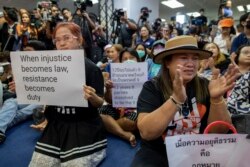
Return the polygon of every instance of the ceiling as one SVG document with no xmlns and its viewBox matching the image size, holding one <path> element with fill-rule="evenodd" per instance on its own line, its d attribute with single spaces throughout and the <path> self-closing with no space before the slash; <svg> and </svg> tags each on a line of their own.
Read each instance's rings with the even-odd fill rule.
<svg viewBox="0 0 250 167">
<path fill-rule="evenodd" d="M 220 0 L 177 0 L 180 2 L 184 4 L 185 6 L 181 8 L 173 9 L 170 8 L 160 3 L 159 12 L 160 17 L 165 19 L 168 20 L 171 16 L 175 16 L 177 14 L 176 13 L 180 12 L 183 14 L 193 12 L 197 12 L 200 10 L 198 9 L 204 8 L 205 10 L 205 15 L 209 20 L 216 19 L 217 19 L 218 10 L 220 2 Z M 232 0 L 232 4 L 233 16 L 235 20 L 239 20 L 239 17 L 245 12 L 238 12 L 237 7 L 239 5 L 245 5 L 250 4 L 250 1 L 248 0 Z M 160 2 L 164 0 L 159 0 Z"/>
</svg>

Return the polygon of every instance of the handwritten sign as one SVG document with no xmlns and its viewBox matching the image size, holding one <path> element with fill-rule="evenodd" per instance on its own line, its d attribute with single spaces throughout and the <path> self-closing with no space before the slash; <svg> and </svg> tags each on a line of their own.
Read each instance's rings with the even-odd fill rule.
<svg viewBox="0 0 250 167">
<path fill-rule="evenodd" d="M 246 139 L 247 134 L 204 134 L 200 135 L 181 135 L 170 137 L 166 137 L 165 140 L 167 150 L 169 165 L 171 167 L 178 167 L 182 166 L 189 167 L 199 167 L 203 166 L 224 167 L 234 167 L 238 166 L 243 167 L 248 167 L 250 162 L 249 156 L 250 152 L 250 139 Z"/>
<path fill-rule="evenodd" d="M 74 106 L 78 106 L 87 107 L 88 105 L 87 101 L 84 99 L 83 90 L 83 85 L 86 83 L 85 78 L 85 71 L 84 54 L 83 50 L 66 50 L 62 51 L 56 50 L 54 51 L 33 51 L 11 52 L 11 61 L 14 78 L 16 86 L 17 99 L 20 104 L 34 104 L 53 105 Z"/>
<path fill-rule="evenodd" d="M 127 107 L 136 108 L 138 97 L 144 83 L 148 78 L 147 65 L 146 61 L 142 63 L 111 63 L 111 80 L 113 81 L 114 87 L 112 90 L 112 102 L 113 102 L 112 106 L 115 107 Z"/>
</svg>

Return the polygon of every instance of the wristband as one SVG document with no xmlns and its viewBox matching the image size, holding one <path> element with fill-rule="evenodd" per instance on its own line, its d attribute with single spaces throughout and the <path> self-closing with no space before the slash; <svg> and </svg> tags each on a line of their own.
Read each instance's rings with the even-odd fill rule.
<svg viewBox="0 0 250 167">
<path fill-rule="evenodd" d="M 175 100 L 173 96 L 170 96 L 171 101 L 178 107 L 179 111 L 179 112 L 181 115 L 182 107 L 184 103 L 181 103 L 176 100 L 176 98 Z"/>
</svg>

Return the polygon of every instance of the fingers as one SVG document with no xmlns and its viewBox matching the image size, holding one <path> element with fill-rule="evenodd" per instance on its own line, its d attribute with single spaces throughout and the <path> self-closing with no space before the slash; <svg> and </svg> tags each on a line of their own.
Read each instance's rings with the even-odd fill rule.
<svg viewBox="0 0 250 167">
<path fill-rule="evenodd" d="M 234 52 L 230 55 L 230 59 L 233 65 L 237 66 L 236 62 L 235 61 L 236 56 L 237 56 L 235 52 Z"/>
<path fill-rule="evenodd" d="M 84 85 L 83 88 L 84 86 L 84 91 L 87 93 L 93 93 L 91 92 L 95 93 L 97 91 L 95 89 L 90 86 Z"/>
<path fill-rule="evenodd" d="M 241 74 L 239 70 L 238 66 L 236 66 L 232 64 L 231 63 L 228 67 L 228 69 L 226 73 L 224 74 L 226 81 L 226 85 L 230 87 L 235 85 L 234 84 L 234 83 L 237 78 L 240 77 Z"/>
<path fill-rule="evenodd" d="M 105 87 L 108 89 L 114 88 L 113 87 L 113 82 L 111 80 L 107 80 L 105 83 Z"/>
<path fill-rule="evenodd" d="M 184 102 L 186 99 L 186 91 L 184 86 L 182 74 L 183 66 L 179 65 L 177 65 L 177 67 L 175 75 L 173 82 L 173 95 L 176 99 L 177 100 L 180 102 Z"/>
<path fill-rule="evenodd" d="M 85 85 L 83 86 L 84 90 L 83 89 L 84 93 L 83 91 L 84 95 L 84 98 L 87 100 L 90 98 L 94 97 L 96 94 L 96 90 L 90 86 Z"/>
</svg>

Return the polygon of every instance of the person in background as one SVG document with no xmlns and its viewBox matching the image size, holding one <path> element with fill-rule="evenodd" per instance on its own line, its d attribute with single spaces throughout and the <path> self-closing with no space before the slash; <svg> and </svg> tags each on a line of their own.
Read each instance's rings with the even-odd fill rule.
<svg viewBox="0 0 250 167">
<path fill-rule="evenodd" d="M 17 35 L 20 40 L 20 46 L 21 44 L 20 49 L 22 50 L 27 44 L 29 39 L 30 40 L 38 39 L 38 32 L 35 26 L 31 26 L 30 18 L 30 14 L 25 12 L 22 12 L 21 17 L 21 23 L 18 23 L 16 27 Z"/>
<path fill-rule="evenodd" d="M 108 59 L 108 63 L 106 67 L 105 68 L 105 72 L 111 73 L 110 72 L 110 63 L 119 63 L 119 55 L 120 53 L 123 49 L 122 45 L 118 44 L 114 44 L 109 50 L 109 53 L 107 59 Z"/>
<path fill-rule="evenodd" d="M 102 74 L 99 68 L 87 58 L 85 56 L 86 83 L 81 90 L 85 99 L 88 100 L 88 107 L 60 106 L 47 106 L 44 112 L 45 116 L 48 121 L 48 123 L 36 145 L 29 167 L 37 167 L 72 166 L 77 167 L 96 166 L 105 158 L 106 154 L 107 140 L 104 126 L 101 118 L 97 110 L 103 103 L 103 89 L 104 87 Z M 59 50 L 68 50 L 81 49 L 83 44 L 83 40 L 80 27 L 74 23 L 70 22 L 62 22 L 57 24 L 52 37 L 58 51 Z M 73 98 L 72 96 L 67 98 Z"/>
<path fill-rule="evenodd" d="M 249 12 L 245 14 L 241 17 L 241 23 L 244 27 L 244 32 L 239 35 L 235 38 L 234 39 L 231 46 L 231 52 L 232 54 L 230 55 L 235 54 L 236 50 L 242 45 L 246 44 L 250 44 L 250 12 Z"/>
<path fill-rule="evenodd" d="M 110 53 L 110 49 L 112 46 L 112 44 L 107 44 L 103 49 L 104 51 L 102 60 L 98 61 L 96 65 L 103 71 L 106 67 L 108 63 L 108 58 Z"/>
<path fill-rule="evenodd" d="M 228 68 L 229 64 L 231 63 L 230 59 L 221 52 L 220 53 L 220 49 L 217 44 L 213 43 L 207 43 L 206 45 L 205 43 L 204 50 L 206 50 L 212 52 L 212 57 L 208 59 L 201 60 L 200 67 L 198 73 L 203 76 L 210 80 L 212 76 L 212 70 L 216 68 L 217 69 L 219 69 L 221 74 L 224 74 Z"/>
<path fill-rule="evenodd" d="M 8 89 L 3 91 L 3 98 L 4 100 L 2 105 L 0 109 L 0 144 L 4 143 L 6 136 L 5 134 L 6 130 L 23 121 L 26 120 L 32 116 L 35 109 L 42 108 L 42 106 L 41 105 L 31 104 L 19 104 L 16 98 L 15 87 L 15 82 L 10 80 L 12 77 L 12 72 L 11 67 L 6 68 L 4 76 L 5 75 L 7 75 L 6 80 L 7 78 Z M 46 50 L 45 46 L 42 42 L 38 41 L 29 41 L 29 46 L 26 47 L 22 50 L 27 51 L 42 50 Z"/>
<path fill-rule="evenodd" d="M 133 20 L 128 18 L 127 13 L 126 11 L 122 11 L 124 12 L 124 15 L 120 17 L 120 21 L 121 25 L 120 26 L 121 28 L 118 34 L 115 35 L 118 35 L 118 44 L 120 44 L 124 47 L 131 47 L 132 45 L 132 35 L 136 32 L 137 28 L 136 22 Z"/>
<path fill-rule="evenodd" d="M 18 48 L 18 39 L 16 36 L 16 27 L 18 20 L 18 16 L 16 11 L 14 8 L 4 7 L 3 6 L 4 11 L 3 12 L 4 17 L 6 21 L 2 26 L 2 27 L 0 30 L 0 35 L 1 51 L 16 51 Z"/>
<path fill-rule="evenodd" d="M 150 56 L 152 56 L 146 60 L 148 63 L 148 78 L 149 80 L 153 78 L 158 75 L 161 68 L 161 65 L 159 64 L 154 63 L 153 61 L 153 57 L 158 53 L 164 49 L 165 45 L 165 41 L 163 40 L 158 40 L 154 42 Z"/>
<path fill-rule="evenodd" d="M 164 144 L 164 138 L 170 136 L 190 134 L 202 134 L 207 125 L 214 121 L 220 120 L 231 123 L 231 119 L 225 102 L 223 96 L 227 90 L 233 88 L 235 79 L 239 76 L 237 68 L 230 64 L 227 74 L 219 76 L 219 70 L 213 72 L 213 76 L 211 81 L 200 77 L 197 74 L 199 64 L 199 60 L 206 59 L 212 56 L 211 52 L 199 49 L 197 45 L 197 41 L 194 37 L 188 36 L 180 36 L 171 39 L 166 42 L 165 49 L 157 54 L 153 57 L 154 62 L 162 65 L 162 69 L 160 75 L 153 79 L 145 82 L 141 92 L 138 98 L 137 107 L 138 117 L 137 124 L 142 140 L 140 149 L 136 154 L 132 163 L 131 167 L 145 166 L 158 167 L 164 167 L 168 166 L 168 160 L 166 151 L 166 147 Z M 227 133 L 228 129 L 222 126 L 212 128 L 211 133 Z"/>
<path fill-rule="evenodd" d="M 147 49 L 145 46 L 146 45 L 141 44 L 137 44 L 135 47 L 135 49 L 137 52 L 141 61 L 142 62 L 143 62 L 148 58 Z"/>
<path fill-rule="evenodd" d="M 237 65 L 239 69 L 239 70 L 242 74 L 246 73 L 250 71 L 250 44 L 246 44 L 248 45 L 242 45 L 241 48 L 240 46 L 236 52 L 236 57 L 235 55 L 234 61 Z"/>
<path fill-rule="evenodd" d="M 233 35 L 232 33 L 231 35 L 231 28 L 234 24 L 234 23 L 233 19 L 229 18 L 227 18 L 220 20 L 220 22 L 218 24 L 221 29 L 221 34 L 215 37 L 213 42 L 217 44 L 220 49 L 220 51 L 224 54 L 229 56 L 229 55 L 231 48 L 231 43 L 234 36 Z"/>
<path fill-rule="evenodd" d="M 132 147 L 136 147 L 136 139 L 134 133 L 137 129 L 136 122 L 137 117 L 137 113 L 135 108 L 116 108 L 112 107 L 112 93 L 113 83 L 109 78 L 105 83 L 106 92 L 104 97 L 106 102 L 103 106 L 99 108 L 99 112 L 101 116 L 107 131 L 124 139 L 128 141 Z M 134 49 L 130 48 L 126 48 L 121 51 L 121 52 L 119 56 L 119 62 L 122 63 L 133 63 L 140 62 L 140 59 L 137 52 Z"/>
<path fill-rule="evenodd" d="M 138 37 L 137 38 L 135 44 L 135 45 L 142 44 L 146 47 L 147 51 L 147 53 L 148 55 L 151 51 L 152 44 L 154 43 L 154 39 L 150 36 L 150 29 L 146 26 L 142 26 L 140 29 L 140 34 L 139 32 L 140 36 Z"/>
<path fill-rule="evenodd" d="M 221 0 L 221 3 L 219 7 L 218 15 L 219 19 L 228 18 L 232 18 L 233 16 L 232 5 L 232 1 L 230 0 Z"/>
<path fill-rule="evenodd" d="M 70 22 L 73 21 L 73 17 L 71 11 L 67 8 L 63 8 L 62 10 L 62 14 L 64 18 L 64 19 L 66 22 Z"/>
</svg>

